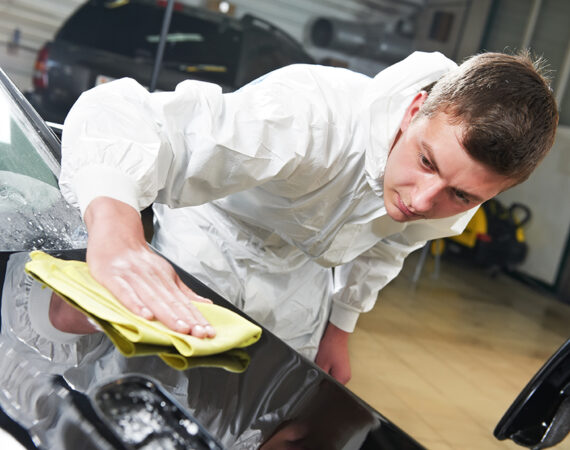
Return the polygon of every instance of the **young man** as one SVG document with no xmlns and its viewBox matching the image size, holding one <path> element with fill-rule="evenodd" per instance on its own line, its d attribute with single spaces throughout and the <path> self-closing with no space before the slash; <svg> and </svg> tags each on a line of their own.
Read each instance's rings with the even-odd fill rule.
<svg viewBox="0 0 570 450">
<path fill-rule="evenodd" d="M 473 57 L 459 67 L 439 54 L 416 53 L 372 78 L 343 69 L 298 64 L 277 70 L 233 93 L 223 95 L 217 86 L 195 81 L 182 82 L 174 92 L 150 94 L 132 80 L 119 80 L 84 93 L 67 117 L 64 130 L 61 188 L 68 201 L 80 205 L 89 233 L 87 261 L 93 275 L 135 313 L 160 320 L 173 329 L 201 337 L 214 336 L 215 330 L 197 313 L 190 300 L 204 301 L 182 284 L 168 263 L 151 251 L 145 241 L 139 211 L 154 202 L 155 224 L 154 245 L 165 255 L 189 271 L 342 382 L 349 380 L 348 338 L 360 313 L 372 309 L 379 291 L 398 274 L 407 255 L 431 239 L 461 233 L 479 204 L 527 178 L 553 144 L 558 115 L 555 101 L 548 86 L 527 57 L 488 53 Z"/>
</svg>

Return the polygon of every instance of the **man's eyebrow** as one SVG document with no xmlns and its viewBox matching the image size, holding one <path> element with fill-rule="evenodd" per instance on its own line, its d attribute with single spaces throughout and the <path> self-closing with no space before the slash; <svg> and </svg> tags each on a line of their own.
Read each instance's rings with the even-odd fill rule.
<svg viewBox="0 0 570 450">
<path fill-rule="evenodd" d="M 425 153 L 427 158 L 430 162 L 433 168 L 436 173 L 440 174 L 439 168 L 437 162 L 435 158 L 433 149 L 429 143 L 422 141 L 421 145 Z M 482 199 L 476 195 L 470 193 L 456 187 L 450 186 L 454 191 L 461 194 L 472 201 L 476 203 L 482 203 L 484 199 Z"/>
<path fill-rule="evenodd" d="M 455 192 L 462 194 L 463 196 L 467 198 L 471 201 L 477 203 L 481 203 L 484 201 L 481 198 L 473 194 L 471 194 L 460 189 L 455 188 L 451 188 L 455 190 Z"/>
</svg>

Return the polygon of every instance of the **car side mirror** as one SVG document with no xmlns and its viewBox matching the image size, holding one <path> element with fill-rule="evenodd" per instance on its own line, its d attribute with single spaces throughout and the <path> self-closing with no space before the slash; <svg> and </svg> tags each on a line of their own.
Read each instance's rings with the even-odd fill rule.
<svg viewBox="0 0 570 450">
<path fill-rule="evenodd" d="M 562 345 L 540 369 L 521 392 L 499 422 L 494 431 L 495 437 L 500 440 L 510 439 L 519 445 L 536 450 L 551 447 L 561 442 L 570 431 L 570 338 Z"/>
</svg>

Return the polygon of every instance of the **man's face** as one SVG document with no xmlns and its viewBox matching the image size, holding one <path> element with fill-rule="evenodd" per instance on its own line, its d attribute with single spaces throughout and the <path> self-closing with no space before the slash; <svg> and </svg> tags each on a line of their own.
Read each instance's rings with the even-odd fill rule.
<svg viewBox="0 0 570 450">
<path fill-rule="evenodd" d="M 463 126 L 449 123 L 447 113 L 440 112 L 431 117 L 419 116 L 413 120 L 426 97 L 425 92 L 417 96 L 408 108 L 400 126 L 400 133 L 388 156 L 384 178 L 384 200 L 386 209 L 391 218 L 399 222 L 448 217 L 465 211 L 493 197 L 513 184 L 511 179 L 498 174 L 471 158 L 461 144 Z"/>
</svg>

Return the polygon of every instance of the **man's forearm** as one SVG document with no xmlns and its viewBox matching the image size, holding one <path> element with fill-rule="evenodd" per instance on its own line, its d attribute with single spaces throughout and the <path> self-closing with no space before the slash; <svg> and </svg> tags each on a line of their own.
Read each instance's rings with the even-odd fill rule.
<svg viewBox="0 0 570 450">
<path fill-rule="evenodd" d="M 343 384 L 347 383 L 351 377 L 350 363 L 348 351 L 348 340 L 351 333 L 344 331 L 333 324 L 329 322 L 320 343 L 318 352 L 315 361 L 321 368 Z"/>
</svg>

